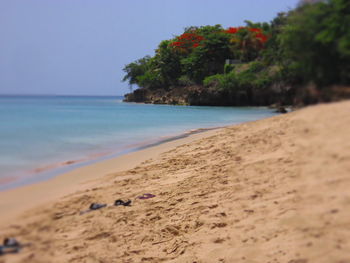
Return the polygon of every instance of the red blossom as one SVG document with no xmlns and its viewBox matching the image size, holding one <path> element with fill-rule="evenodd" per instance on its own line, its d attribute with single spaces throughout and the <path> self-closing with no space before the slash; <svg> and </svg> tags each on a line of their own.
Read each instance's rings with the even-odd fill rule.
<svg viewBox="0 0 350 263">
<path fill-rule="evenodd" d="M 252 33 L 253 33 L 253 36 L 261 43 L 261 47 L 263 47 L 263 46 L 268 39 L 268 37 L 263 33 L 262 29 L 258 28 L 240 27 L 229 27 L 228 29 L 223 32 L 225 32 L 231 34 L 235 34 L 239 32 L 241 30 L 247 30 Z"/>
<path fill-rule="evenodd" d="M 231 27 L 226 30 L 224 31 L 227 33 L 234 34 L 238 32 L 238 29 L 235 27 Z"/>
<path fill-rule="evenodd" d="M 256 34 L 256 38 L 258 39 L 263 43 L 265 43 L 268 39 L 269 38 L 265 35 L 261 33 L 257 33 L 259 34 Z"/>
<path fill-rule="evenodd" d="M 252 32 L 258 33 L 262 33 L 262 30 L 259 28 L 248 28 L 249 31 Z"/>
<path fill-rule="evenodd" d="M 200 46 L 200 42 L 204 40 L 204 37 L 196 34 L 197 33 L 185 33 L 175 39 L 179 41 L 176 41 L 171 43 L 170 45 L 178 49 L 183 50 L 187 50 L 191 48 L 195 48 L 199 46 Z"/>
<path fill-rule="evenodd" d="M 183 42 L 177 41 L 172 43 L 171 42 L 171 46 L 180 46 L 184 43 Z"/>
</svg>

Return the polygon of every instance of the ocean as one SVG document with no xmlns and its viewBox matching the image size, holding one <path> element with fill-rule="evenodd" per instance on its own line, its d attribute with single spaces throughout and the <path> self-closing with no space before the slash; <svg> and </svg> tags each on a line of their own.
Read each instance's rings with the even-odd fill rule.
<svg viewBox="0 0 350 263">
<path fill-rule="evenodd" d="M 3 190 L 47 179 L 60 173 L 81 165 L 129 152 L 174 137 L 179 136 L 200 128 L 210 128 L 234 124 L 261 119 L 275 115 L 273 110 L 260 107 L 226 107 L 182 106 L 123 103 L 121 97 L 75 96 L 0 96 L 0 190 Z"/>
</svg>

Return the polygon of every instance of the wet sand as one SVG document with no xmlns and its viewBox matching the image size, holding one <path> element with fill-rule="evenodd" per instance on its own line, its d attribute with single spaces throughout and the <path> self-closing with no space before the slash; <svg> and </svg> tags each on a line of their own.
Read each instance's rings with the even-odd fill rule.
<svg viewBox="0 0 350 263">
<path fill-rule="evenodd" d="M 184 137 L 180 135 L 178 140 L 170 140 L 170 137 L 161 144 L 155 143 L 155 147 L 147 147 L 144 145 L 138 145 L 140 148 L 145 147 L 139 151 L 133 152 L 114 158 L 106 160 L 90 165 L 84 166 L 53 178 L 42 182 L 0 192 L 0 226 L 5 225 L 10 222 L 25 210 L 31 208 L 41 205 L 50 201 L 54 201 L 63 196 L 73 193 L 78 190 L 87 189 L 91 184 L 92 186 L 100 179 L 104 180 L 104 176 L 108 174 L 126 170 L 134 167 L 149 159 L 158 157 L 162 153 L 170 150 L 178 146 L 192 141 L 209 136 L 217 132 L 213 129 L 200 133 L 196 129 L 196 132 Z"/>
<path fill-rule="evenodd" d="M 0 237 L 15 236 L 21 241 L 33 243 L 18 254 L 0 257 L 0 262 L 192 262 L 211 262 L 287 262 L 292 263 L 327 262 L 342 263 L 350 261 L 350 101 L 310 107 L 288 114 L 194 135 L 79 169 L 42 183 L 0 193 Z M 132 200 L 132 207 L 112 206 L 81 215 L 81 211 L 87 209 L 92 201 L 111 204 L 117 199 Z M 144 200 L 136 198 L 145 193 L 152 193 L 156 197 Z"/>
<path fill-rule="evenodd" d="M 89 166 L 96 163 L 111 159 L 130 153 L 142 150 L 173 141 L 186 138 L 192 135 L 226 127 L 228 126 L 219 126 L 217 127 L 203 128 L 193 129 L 180 134 L 163 136 L 156 139 L 135 143 L 124 147 L 120 147 L 115 151 L 107 151 L 91 154 L 84 158 L 78 159 L 74 159 L 48 164 L 46 164 L 30 170 L 21 175 L 9 176 L 0 178 L 0 191 L 9 190 L 31 184 L 37 183 L 51 179 L 58 175 L 65 174 L 72 170 L 85 166 Z M 180 143 L 185 141 L 181 140 Z"/>
</svg>

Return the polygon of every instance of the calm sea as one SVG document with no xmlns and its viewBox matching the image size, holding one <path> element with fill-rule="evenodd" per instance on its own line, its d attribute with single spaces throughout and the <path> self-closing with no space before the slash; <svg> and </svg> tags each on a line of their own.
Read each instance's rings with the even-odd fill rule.
<svg viewBox="0 0 350 263">
<path fill-rule="evenodd" d="M 76 163 L 83 163 L 90 160 L 122 153 L 136 148 L 142 145 L 150 144 L 168 137 L 179 135 L 194 129 L 221 126 L 260 119 L 274 115 L 273 111 L 265 108 L 209 107 L 154 105 L 123 103 L 121 97 L 22 96 L 0 96 L 0 190 L 18 186 L 22 184 L 34 182 L 41 178 L 48 178 L 47 173 L 64 164 Z"/>
</svg>

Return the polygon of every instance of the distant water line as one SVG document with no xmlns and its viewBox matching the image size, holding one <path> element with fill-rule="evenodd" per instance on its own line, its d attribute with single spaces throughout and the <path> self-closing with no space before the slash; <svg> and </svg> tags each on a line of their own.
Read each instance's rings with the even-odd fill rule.
<svg viewBox="0 0 350 263">
<path fill-rule="evenodd" d="M 187 132 L 203 128 L 205 129 L 251 121 L 275 115 L 272 110 L 266 108 L 208 107 L 180 106 L 122 103 L 122 97 L 42 96 L 0 96 L 0 190 L 6 189 L 47 179 L 70 169 L 96 161 L 108 158 L 163 142 L 167 140 L 185 136 Z"/>
</svg>

